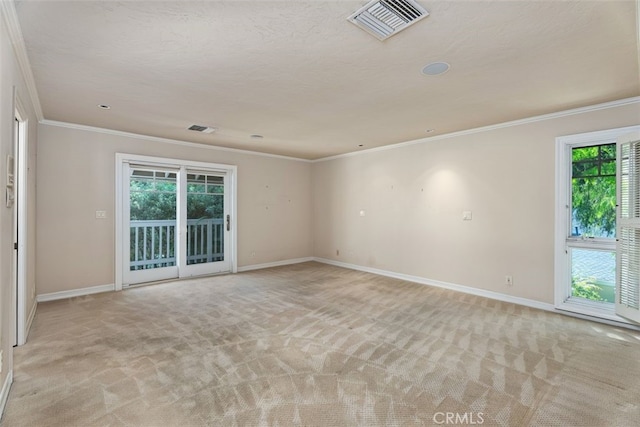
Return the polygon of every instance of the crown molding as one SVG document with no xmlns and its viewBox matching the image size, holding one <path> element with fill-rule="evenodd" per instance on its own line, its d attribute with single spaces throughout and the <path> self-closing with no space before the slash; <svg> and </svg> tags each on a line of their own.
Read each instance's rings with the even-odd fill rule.
<svg viewBox="0 0 640 427">
<path fill-rule="evenodd" d="M 486 126 L 388 145 L 311 160 L 297 157 L 279 155 L 247 150 L 208 145 L 119 131 L 56 121 L 45 120 L 37 91 L 36 86 L 16 10 L 14 0 L 0 0 L 0 7 L 14 50 L 36 117 L 40 123 L 48 125 L 96 132 L 145 140 L 202 148 L 290 160 L 312 163 L 321 162 L 399 148 L 462 136 L 527 124 L 611 108 L 640 103 L 640 97 L 635 97 L 542 115 Z M 638 63 L 640 68 L 640 0 L 636 1 L 638 52 Z"/>
<path fill-rule="evenodd" d="M 64 122 L 49 120 L 39 120 L 40 124 L 52 126 L 99 133 L 110 135 L 155 142 L 177 145 L 194 148 L 231 152 L 241 154 L 258 156 L 293 161 L 308 163 L 312 162 L 311 160 L 288 156 L 266 153 L 255 151 L 224 147 L 184 141 L 145 135 L 109 129 Z"/>
<path fill-rule="evenodd" d="M 35 82 L 23 37 L 17 14 L 13 0 L 2 0 L 0 3 L 0 8 L 13 46 L 17 61 L 31 101 L 33 109 L 38 121 L 40 121 L 44 118 L 36 87 Z"/>
<path fill-rule="evenodd" d="M 356 156 L 371 153 L 390 150 L 468 135 L 544 121 L 580 114 L 640 103 L 640 97 L 632 97 L 619 100 L 558 112 L 481 127 L 430 137 L 389 145 L 312 160 L 295 157 L 279 155 L 247 150 L 216 146 L 145 135 L 71 123 L 48 120 L 40 120 L 41 124 L 72 129 L 88 131 L 143 140 L 172 144 L 196 148 L 200 148 L 266 157 L 298 161 L 308 163 L 315 163 Z"/>
<path fill-rule="evenodd" d="M 495 130 L 565 117 L 580 114 L 640 103 L 640 97 L 632 97 L 619 100 L 583 107 L 522 119 L 460 131 L 394 144 L 358 151 L 317 159 L 310 161 L 313 163 L 321 162 L 350 157 L 371 153 L 396 149 L 414 145 L 428 143 L 441 140 Z"/>
</svg>

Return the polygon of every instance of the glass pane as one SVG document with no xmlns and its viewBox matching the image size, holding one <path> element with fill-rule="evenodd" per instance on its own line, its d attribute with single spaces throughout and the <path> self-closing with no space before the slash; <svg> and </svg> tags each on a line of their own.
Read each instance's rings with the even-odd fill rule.
<svg viewBox="0 0 640 427">
<path fill-rule="evenodd" d="M 222 194 L 224 191 L 224 187 L 220 185 L 208 185 L 207 188 L 207 192 L 209 193 L 213 193 Z"/>
<path fill-rule="evenodd" d="M 130 179 L 130 270 L 139 270 L 166 267 L 175 265 L 176 193 L 176 174 L 164 171 L 133 170 Z"/>
<path fill-rule="evenodd" d="M 601 146 L 601 155 L 602 159 L 615 159 L 616 157 L 616 144 L 610 144 Z"/>
<path fill-rule="evenodd" d="M 615 144 L 607 144 L 588 147 L 572 148 L 572 200 L 571 235 L 602 238 L 615 238 L 616 218 L 616 175 Z"/>
<path fill-rule="evenodd" d="M 586 147 L 576 148 L 572 149 L 572 158 L 573 162 L 584 160 L 596 159 L 599 157 L 599 153 L 598 146 L 592 146 Z"/>
<path fill-rule="evenodd" d="M 220 261 L 224 261 L 224 177 L 213 175 L 201 175 L 189 174 L 187 189 L 187 265 Z"/>
<path fill-rule="evenodd" d="M 613 161 L 602 162 L 601 173 L 603 175 L 611 175 L 615 176 L 616 172 L 616 165 L 615 160 Z"/>
<path fill-rule="evenodd" d="M 205 185 L 203 184 L 193 184 L 191 183 L 187 185 L 188 192 L 197 193 L 201 193 L 205 192 Z"/>
<path fill-rule="evenodd" d="M 580 249 L 571 249 L 572 275 L 572 289 L 571 296 L 596 301 L 611 303 L 615 303 L 615 279 L 616 257 L 615 252 Z"/>
<path fill-rule="evenodd" d="M 599 175 L 599 162 L 592 162 L 588 161 L 586 162 L 573 163 L 573 177 L 593 177 Z"/>
<path fill-rule="evenodd" d="M 609 238 L 615 238 L 616 208 L 616 181 L 615 176 L 609 177 L 579 178 L 572 180 L 572 234 L 575 236 L 583 236 Z"/>
</svg>

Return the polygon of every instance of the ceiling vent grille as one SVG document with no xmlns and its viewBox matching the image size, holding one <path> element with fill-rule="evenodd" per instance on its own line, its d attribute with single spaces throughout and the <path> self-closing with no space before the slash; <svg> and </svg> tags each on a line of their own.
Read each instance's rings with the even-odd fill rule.
<svg viewBox="0 0 640 427">
<path fill-rule="evenodd" d="M 347 18 L 351 22 L 375 36 L 380 40 L 384 40 L 422 19 L 429 15 L 428 11 L 418 4 L 413 0 L 372 0 Z"/>
<path fill-rule="evenodd" d="M 191 126 L 187 129 L 190 130 L 205 133 L 212 133 L 216 131 L 216 128 L 205 126 L 199 125 L 195 125 L 195 124 Z"/>
</svg>

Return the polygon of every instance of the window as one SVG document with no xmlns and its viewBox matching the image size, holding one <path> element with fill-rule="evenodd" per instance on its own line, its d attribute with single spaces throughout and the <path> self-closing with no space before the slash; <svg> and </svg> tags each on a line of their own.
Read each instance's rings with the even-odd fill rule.
<svg viewBox="0 0 640 427">
<path fill-rule="evenodd" d="M 567 239 L 571 254 L 571 297 L 612 304 L 615 302 L 615 269 L 616 261 L 615 246 L 616 214 L 616 144 L 598 144 L 600 145 L 571 147 L 571 197 L 570 204 L 571 236 Z M 603 244 L 607 244 L 612 248 L 604 248 Z"/>
<path fill-rule="evenodd" d="M 615 237 L 616 201 L 616 144 L 604 144 L 592 146 L 572 148 L 572 232 L 573 236 L 600 237 L 604 238 Z"/>
<path fill-rule="evenodd" d="M 556 249 L 555 282 L 556 308 L 618 321 L 627 321 L 616 314 L 622 293 L 619 288 L 622 268 L 626 268 L 625 277 L 629 277 L 627 267 L 633 259 L 633 242 L 629 239 L 629 250 L 622 254 L 617 239 L 622 232 L 629 236 L 629 230 L 620 228 L 620 217 L 617 209 L 621 186 L 619 178 L 621 162 L 628 161 L 621 158 L 617 141 L 619 137 L 634 130 L 640 130 L 640 126 L 556 138 L 556 156 Z M 638 251 L 640 255 L 640 230 L 639 226 Z M 622 181 L 622 186 L 630 187 Z"/>
</svg>

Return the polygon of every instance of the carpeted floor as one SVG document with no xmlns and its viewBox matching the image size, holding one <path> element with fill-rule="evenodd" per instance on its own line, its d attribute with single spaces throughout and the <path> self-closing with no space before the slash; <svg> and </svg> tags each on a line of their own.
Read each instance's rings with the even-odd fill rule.
<svg viewBox="0 0 640 427">
<path fill-rule="evenodd" d="M 15 379 L 1 426 L 12 426 L 335 426 L 492 425 L 635 426 L 640 420 L 640 333 L 468 295 L 315 263 L 149 286 L 118 292 L 40 304 L 27 345 L 15 349 Z"/>
</svg>

